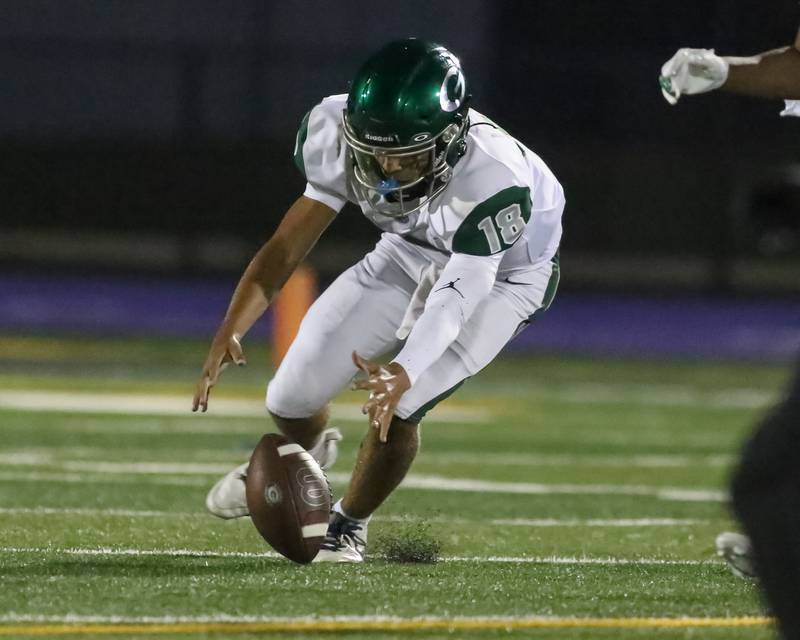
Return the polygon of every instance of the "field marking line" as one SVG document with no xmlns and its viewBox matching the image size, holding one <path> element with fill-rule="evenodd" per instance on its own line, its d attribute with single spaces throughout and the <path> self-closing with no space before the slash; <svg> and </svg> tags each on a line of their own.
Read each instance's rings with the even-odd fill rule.
<svg viewBox="0 0 800 640">
<path fill-rule="evenodd" d="M 642 558 L 627 558 L 568 556 L 562 557 L 556 556 L 444 556 L 441 561 L 448 562 L 481 563 L 509 563 L 550 565 L 625 566 L 631 565 L 636 566 L 722 566 L 724 562 L 716 559 L 704 560 L 674 559 Z"/>
<path fill-rule="evenodd" d="M 710 502 L 723 502 L 727 500 L 727 493 L 721 490 L 702 488 L 665 487 L 642 485 L 576 484 L 488 481 L 463 478 L 450 478 L 441 476 L 411 474 L 404 479 L 399 488 L 404 489 L 432 490 L 462 492 L 523 494 L 528 495 L 621 495 L 648 496 L 669 501 Z M 350 474 L 328 473 L 329 480 L 333 482 L 347 482 Z"/>
<path fill-rule="evenodd" d="M 733 464 L 737 458 L 732 454 L 693 455 L 673 454 L 639 454 L 633 453 L 629 455 L 587 454 L 550 454 L 510 452 L 506 453 L 499 452 L 441 451 L 426 451 L 420 453 L 420 458 L 430 462 L 434 461 L 440 464 L 473 464 L 483 466 L 568 466 L 622 468 L 690 468 L 727 467 Z"/>
<path fill-rule="evenodd" d="M 443 556 L 441 562 L 538 564 L 552 565 L 647 566 L 710 566 L 723 565 L 724 561 L 716 559 L 702 560 L 678 559 L 593 557 L 563 556 Z M 23 554 L 58 554 L 80 556 L 120 556 L 143 557 L 149 556 L 213 558 L 281 558 L 281 555 L 271 551 L 255 552 L 219 551 L 183 549 L 138 549 L 105 547 L 91 548 L 25 547 L 0 547 L 0 554 L 18 555 Z"/>
<path fill-rule="evenodd" d="M 78 634 L 112 635 L 117 634 L 263 633 L 360 632 L 373 631 L 393 632 L 410 631 L 506 631 L 528 629 L 572 629 L 579 628 L 604 629 L 719 628 L 764 626 L 773 624 L 773 620 L 765 617 L 651 618 L 583 618 L 531 617 L 443 618 L 425 617 L 421 618 L 361 619 L 315 619 L 277 620 L 258 622 L 188 622 L 132 624 L 128 623 L 106 624 L 41 624 L 0 626 L 0 635 L 36 636 Z"/>
<path fill-rule="evenodd" d="M 0 391 L 0 410 L 10 410 L 36 412 L 51 411 L 70 413 L 84 413 L 181 416 L 194 419 L 238 417 L 268 419 L 268 414 L 263 401 L 225 398 L 218 398 L 213 401 L 210 413 L 191 413 L 191 400 L 188 396 L 133 393 L 108 393 L 49 391 L 26 389 Z M 485 422 L 491 419 L 491 414 L 485 409 L 444 405 L 428 418 L 428 422 L 447 422 L 464 423 Z M 364 417 L 361 411 L 361 405 L 356 403 L 331 403 L 332 419 L 364 421 Z"/>
<path fill-rule="evenodd" d="M 498 526 L 539 527 L 573 527 L 606 528 L 692 526 L 711 523 L 709 519 L 642 518 L 601 519 L 593 518 L 584 519 L 574 518 L 545 518 L 483 519 L 449 518 L 445 516 L 438 516 L 427 518 L 420 516 L 384 516 L 378 515 L 373 517 L 374 522 L 433 522 L 455 525 L 474 524 L 480 522 Z M 139 518 L 160 517 L 170 518 L 179 517 L 209 518 L 209 514 L 205 510 L 189 511 L 140 510 L 113 508 L 51 507 L 37 506 L 39 507 L 0 507 L 0 514 L 9 515 L 54 515 L 97 516 Z"/>
<path fill-rule="evenodd" d="M 490 521 L 492 525 L 505 526 L 536 527 L 596 527 L 600 528 L 607 527 L 657 527 L 680 526 L 689 526 L 709 523 L 709 520 L 695 519 L 653 518 L 636 518 L 602 519 L 593 518 L 587 519 L 567 519 L 545 518 L 532 519 L 522 518 L 512 519 L 494 519 Z"/>
<path fill-rule="evenodd" d="M 183 511 L 145 510 L 121 509 L 112 507 L 107 509 L 97 508 L 65 507 L 43 507 L 0 507 L 0 514 L 11 515 L 65 515 L 88 516 L 98 516 L 142 518 L 149 517 L 209 517 L 208 513 L 204 511 L 189 512 Z"/>
<path fill-rule="evenodd" d="M 623 455 L 593 454 L 550 454 L 507 452 L 482 453 L 449 449 L 441 451 L 424 450 L 419 459 L 431 463 L 460 465 L 469 464 L 485 466 L 545 466 L 623 468 L 633 467 L 650 469 L 667 468 L 715 468 L 728 467 L 735 462 L 736 456 L 732 454 L 690 455 L 678 454 L 637 454 Z M 111 449 L 104 447 L 37 447 L 12 449 L 0 452 L 0 463 L 15 466 L 43 466 L 54 462 L 67 460 L 72 456 L 69 464 L 81 465 L 93 462 L 93 458 L 105 458 Z M 213 464 L 222 457 L 218 451 L 190 449 L 193 456 L 210 458 L 207 462 L 197 462 L 194 464 Z M 245 459 L 249 452 L 242 450 L 241 459 Z M 150 450 L 138 449 L 139 454 L 150 453 Z M 231 461 L 230 466 L 236 465 Z"/>
<path fill-rule="evenodd" d="M 232 470 L 231 463 L 186 463 L 164 462 L 102 462 L 81 460 L 79 461 L 63 461 L 45 465 L 71 472 L 78 472 L 82 471 L 105 474 L 178 475 L 210 475 L 225 474 Z M 247 460 L 247 456 L 243 456 L 243 461 Z"/>
<path fill-rule="evenodd" d="M 526 389 L 526 396 L 538 400 L 553 400 L 573 404 L 633 404 L 647 406 L 686 407 L 698 407 L 714 409 L 760 409 L 768 406 L 776 400 L 777 392 L 753 388 L 730 388 L 708 391 L 677 385 L 579 383 L 552 387 L 532 385 Z M 180 395 L 133 393 L 100 393 L 76 391 L 45 391 L 34 389 L 0 390 L 0 409 L 37 412 L 46 411 L 105 414 L 192 416 L 187 398 Z M 267 414 L 262 401 L 217 397 L 209 414 L 194 414 L 198 419 L 218 417 L 266 418 Z M 485 408 L 446 405 L 437 408 L 425 421 L 432 423 L 481 423 L 492 420 L 492 413 Z M 332 410 L 333 419 L 352 421 L 363 421 L 359 403 L 333 403 Z"/>
<path fill-rule="evenodd" d="M 206 550 L 178 549 L 140 549 L 104 547 L 88 548 L 30 547 L 0 547 L 0 554 L 6 553 L 12 555 L 33 553 L 38 554 L 57 554 L 79 556 L 126 556 L 137 557 L 158 556 L 171 557 L 256 558 L 282 558 L 280 554 L 271 551 L 255 552 L 220 551 Z"/>
<path fill-rule="evenodd" d="M 202 477 L 168 477 L 152 475 L 143 480 L 141 475 L 121 475 L 97 473 L 93 474 L 80 473 L 13 471 L 0 471 L 0 481 L 17 482 L 46 482 L 54 484 L 67 483 L 76 484 L 107 484 L 111 483 L 126 484 L 139 484 L 143 486 L 175 486 L 208 487 L 209 483 L 207 479 Z"/>
<path fill-rule="evenodd" d="M 520 494 L 525 495 L 612 495 L 647 496 L 666 501 L 697 502 L 726 502 L 729 494 L 719 489 L 639 485 L 544 483 L 518 482 L 479 480 L 419 474 L 410 474 L 401 483 L 399 490 L 413 489 L 431 491 Z M 137 482 L 136 478 L 123 479 L 127 476 L 143 475 L 148 477 L 147 484 L 203 486 L 207 482 L 201 478 L 171 478 L 162 476 L 177 475 L 216 475 L 230 469 L 229 465 L 189 463 L 112 463 L 76 461 L 54 465 L 69 472 L 61 474 L 54 472 L 0 471 L 0 481 L 96 482 Z M 330 472 L 326 475 L 332 483 L 347 483 L 350 479 L 350 473 Z"/>
<path fill-rule="evenodd" d="M 559 389 L 554 389 L 552 394 L 533 388 L 530 393 L 535 397 L 554 398 L 563 402 L 582 404 L 632 404 L 673 407 L 700 407 L 716 409 L 759 409 L 770 405 L 778 397 L 776 393 L 751 387 L 733 388 L 725 388 L 717 390 L 701 390 L 685 385 L 583 383 L 563 386 Z"/>
<path fill-rule="evenodd" d="M 689 526 L 710 524 L 713 520 L 689 518 L 684 519 L 648 517 L 611 519 L 587 518 L 518 518 L 474 519 L 439 516 L 426 517 L 422 515 L 377 515 L 372 517 L 372 521 L 381 522 L 417 522 L 471 525 L 478 523 L 487 523 L 498 526 L 541 527 L 595 527 L 599 528 L 608 527 L 654 527 Z"/>
<path fill-rule="evenodd" d="M 116 624 L 242 623 L 311 623 L 330 622 L 353 623 L 367 622 L 378 623 L 433 621 L 462 622 L 551 621 L 612 620 L 644 619 L 649 620 L 684 620 L 688 619 L 711 620 L 761 620 L 772 621 L 771 618 L 758 616 L 706 617 L 676 617 L 658 616 L 650 617 L 638 616 L 630 618 L 622 617 L 612 617 L 606 618 L 531 614 L 525 615 L 461 615 L 447 616 L 431 615 L 409 616 L 383 615 L 328 615 L 282 616 L 218 613 L 210 615 L 163 615 L 155 616 L 107 615 L 89 615 L 70 613 L 59 615 L 31 614 L 10 613 L 0 614 L 0 624 L 7 623 Z"/>
</svg>

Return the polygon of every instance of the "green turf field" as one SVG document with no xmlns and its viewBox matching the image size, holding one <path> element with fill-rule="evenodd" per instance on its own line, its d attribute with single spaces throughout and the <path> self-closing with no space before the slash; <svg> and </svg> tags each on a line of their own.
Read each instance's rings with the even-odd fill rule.
<svg viewBox="0 0 800 640">
<path fill-rule="evenodd" d="M 432 638 L 477 637 L 592 638 L 772 638 L 755 585 L 733 577 L 714 555 L 715 534 L 733 526 L 725 506 L 725 482 L 742 436 L 778 393 L 788 371 L 780 367 L 693 362 L 598 361 L 549 357 L 503 359 L 469 382 L 423 424 L 421 452 L 406 483 L 377 514 L 369 528 L 371 560 L 363 566 L 296 566 L 271 554 L 248 520 L 223 522 L 203 513 L 205 493 L 218 476 L 243 460 L 269 425 L 260 412 L 268 356 L 249 343 L 249 367 L 226 372 L 205 416 L 190 414 L 191 391 L 207 345 L 188 341 L 46 339 L 0 336 L 0 635 L 18 637 L 228 637 L 268 633 L 285 637 Z M 365 424 L 356 411 L 360 395 L 348 391 L 338 400 L 333 412 L 346 440 L 332 477 L 336 494 L 342 493 Z M 396 536 L 430 535 L 442 541 L 442 560 L 434 565 L 389 563 L 378 553 Z"/>
</svg>

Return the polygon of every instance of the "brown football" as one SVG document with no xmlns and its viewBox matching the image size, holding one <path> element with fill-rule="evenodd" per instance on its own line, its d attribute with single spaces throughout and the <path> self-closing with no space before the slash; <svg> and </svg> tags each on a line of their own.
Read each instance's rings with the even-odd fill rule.
<svg viewBox="0 0 800 640">
<path fill-rule="evenodd" d="M 281 434 L 265 434 L 252 453 L 246 477 L 246 496 L 251 518 L 262 537 L 277 551 L 289 559 L 302 564 L 311 562 L 317 554 L 326 534 L 331 504 L 331 496 L 328 483 L 319 465 L 307 451 Z"/>
</svg>

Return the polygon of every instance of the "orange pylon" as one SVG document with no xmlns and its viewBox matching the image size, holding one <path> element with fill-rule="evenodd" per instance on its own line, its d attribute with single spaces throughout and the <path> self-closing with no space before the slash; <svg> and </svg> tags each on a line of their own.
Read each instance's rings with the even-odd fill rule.
<svg viewBox="0 0 800 640">
<path fill-rule="evenodd" d="M 285 355 L 298 332 L 301 321 L 316 297 L 317 285 L 317 279 L 315 271 L 309 266 L 301 263 L 283 286 L 273 305 L 272 356 L 273 364 L 277 368 Z"/>
</svg>

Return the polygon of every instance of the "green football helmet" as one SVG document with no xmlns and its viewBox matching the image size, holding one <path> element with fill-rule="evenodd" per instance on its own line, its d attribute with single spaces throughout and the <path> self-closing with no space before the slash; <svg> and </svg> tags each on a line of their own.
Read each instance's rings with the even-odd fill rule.
<svg viewBox="0 0 800 640">
<path fill-rule="evenodd" d="M 453 167 L 466 150 L 469 96 L 466 92 L 466 82 L 458 59 L 443 46 L 412 38 L 390 43 L 368 59 L 355 77 L 343 117 L 344 136 L 352 154 L 355 190 L 377 212 L 393 217 L 404 217 L 416 211 L 445 188 L 452 175 Z"/>
</svg>

